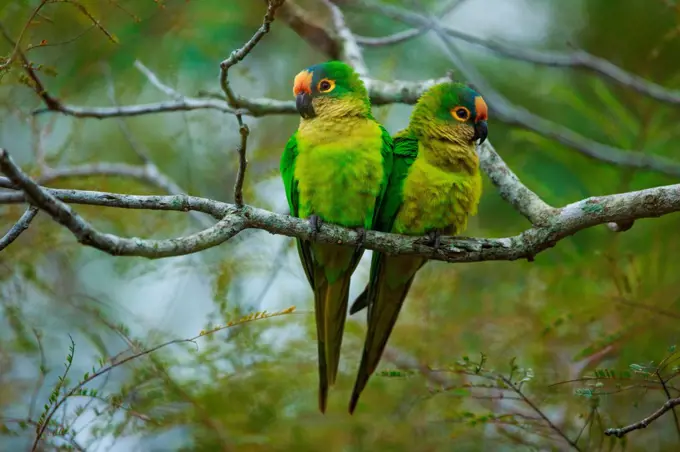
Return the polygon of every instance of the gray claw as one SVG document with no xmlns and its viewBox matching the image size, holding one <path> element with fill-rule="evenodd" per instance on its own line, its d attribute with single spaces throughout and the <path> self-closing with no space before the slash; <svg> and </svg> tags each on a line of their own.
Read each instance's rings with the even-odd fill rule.
<svg viewBox="0 0 680 452">
<path fill-rule="evenodd" d="M 441 244 L 441 230 L 437 229 L 428 232 L 427 235 L 429 239 L 431 246 L 432 246 L 437 250 L 438 250 Z"/>
<path fill-rule="evenodd" d="M 355 248 L 355 251 L 358 252 L 363 248 L 365 237 L 365 228 L 361 227 L 353 229 L 360 235 L 359 240 Z"/>
<path fill-rule="evenodd" d="M 321 226 L 323 222 L 317 215 L 313 214 L 308 217 L 308 221 L 313 230 L 314 233 L 319 232 Z"/>
</svg>

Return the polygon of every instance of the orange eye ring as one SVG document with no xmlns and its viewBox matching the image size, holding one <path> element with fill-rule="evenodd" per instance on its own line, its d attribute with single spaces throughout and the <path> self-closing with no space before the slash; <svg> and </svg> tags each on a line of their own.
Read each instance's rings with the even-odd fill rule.
<svg viewBox="0 0 680 452">
<path fill-rule="evenodd" d="M 457 120 L 463 122 L 464 122 L 470 119 L 470 111 L 465 107 L 461 106 L 457 106 L 450 110 L 451 115 Z"/>
<path fill-rule="evenodd" d="M 321 80 L 320 80 L 317 85 L 317 90 L 321 93 L 327 93 L 332 91 L 335 87 L 336 86 L 335 81 L 325 78 Z"/>
</svg>

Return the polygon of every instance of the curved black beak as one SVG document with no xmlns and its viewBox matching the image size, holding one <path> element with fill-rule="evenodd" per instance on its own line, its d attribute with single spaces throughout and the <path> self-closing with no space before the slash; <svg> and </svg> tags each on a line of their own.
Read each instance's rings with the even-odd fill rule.
<svg viewBox="0 0 680 452">
<path fill-rule="evenodd" d="M 474 127 L 475 133 L 474 140 L 480 139 L 479 144 L 480 146 L 486 139 L 488 134 L 487 121 L 485 120 L 475 122 Z"/>
<path fill-rule="evenodd" d="M 312 97 L 309 93 L 302 92 L 296 96 L 296 108 L 301 116 L 303 118 L 308 119 L 312 118 L 316 116 L 312 103 Z"/>
</svg>

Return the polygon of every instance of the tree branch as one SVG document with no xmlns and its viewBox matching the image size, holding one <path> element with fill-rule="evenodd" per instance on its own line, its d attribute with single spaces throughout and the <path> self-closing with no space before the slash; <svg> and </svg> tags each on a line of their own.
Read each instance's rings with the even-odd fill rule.
<svg viewBox="0 0 680 452">
<path fill-rule="evenodd" d="M 242 124 L 239 129 L 241 139 L 240 144 L 237 149 L 237 151 L 239 158 L 239 165 L 234 187 L 234 201 L 237 207 L 243 207 L 243 195 L 242 191 L 245 177 L 245 173 L 247 169 L 247 157 L 246 159 L 247 142 L 249 134 L 249 129 L 246 124 Z"/>
<path fill-rule="evenodd" d="M 306 11 L 292 0 L 287 0 L 278 10 L 279 19 L 285 23 L 301 38 L 307 42 L 311 47 L 316 48 L 322 53 L 332 59 L 340 59 L 340 47 L 337 41 L 337 37 L 331 35 L 331 33 L 322 26 L 314 21 Z M 269 0 L 264 0 L 266 4 Z"/>
<path fill-rule="evenodd" d="M 21 189 L 23 193 L 0 193 L 0 204 L 31 202 L 47 212 L 58 222 L 69 229 L 81 243 L 94 247 L 110 254 L 158 258 L 190 254 L 220 245 L 245 229 L 260 229 L 276 234 L 324 243 L 358 245 L 362 237 L 355 231 L 331 224 L 324 224 L 316 234 L 305 220 L 275 213 L 245 205 L 240 208 L 231 204 L 189 196 L 138 196 L 87 191 L 49 189 L 39 186 L 19 169 L 5 150 L 0 150 L 0 168 L 11 180 L 0 180 L 0 185 Z M 439 249 L 428 246 L 426 238 L 367 231 L 363 243 L 365 248 L 390 254 L 416 255 L 448 262 L 477 262 L 491 260 L 533 259 L 535 255 L 553 246 L 559 241 L 583 229 L 605 223 L 660 216 L 680 211 L 680 184 L 620 194 L 590 198 L 536 215 L 531 205 L 517 201 L 528 213 L 540 217 L 543 225 L 533 227 L 515 236 L 497 239 L 445 237 Z M 192 210 L 210 214 L 221 220 L 212 227 L 188 236 L 165 240 L 145 240 L 137 238 L 123 238 L 98 231 L 63 202 L 136 209 L 187 211 Z M 521 189 L 508 189 L 505 196 L 512 200 L 516 193 L 522 193 Z"/>
<path fill-rule="evenodd" d="M 429 31 L 427 27 L 408 29 L 388 36 L 376 38 L 354 35 L 356 42 L 362 46 L 367 47 L 380 47 L 394 45 L 407 41 L 420 36 Z M 437 14 L 438 17 L 444 17 L 445 15 L 450 13 L 464 3 L 466 0 L 450 0 Z"/>
<path fill-rule="evenodd" d="M 415 28 L 406 30 L 382 37 L 368 37 L 356 35 L 354 36 L 357 43 L 364 47 L 380 47 L 398 44 L 407 41 L 425 34 L 429 29 L 422 27 L 424 28 Z"/>
<path fill-rule="evenodd" d="M 152 160 L 149 152 L 144 145 L 136 140 L 128 127 L 124 118 L 120 117 L 117 120 L 119 128 L 133 151 L 143 163 L 141 179 L 151 184 L 164 190 L 169 194 L 187 194 L 176 182 L 164 174 Z M 157 88 L 161 90 L 169 96 L 177 99 L 181 99 L 182 95 L 176 91 L 160 82 L 156 75 L 137 60 L 134 66 L 143 73 Z M 104 65 L 104 69 L 109 87 L 109 96 L 111 103 L 117 106 L 117 102 L 115 88 L 115 84 L 109 65 Z M 201 227 L 208 227 L 213 224 L 210 220 L 195 212 L 190 212 L 192 217 Z"/>
<path fill-rule="evenodd" d="M 36 216 L 39 210 L 35 207 L 31 206 L 24 213 L 17 222 L 4 236 L 0 238 L 0 252 L 6 248 L 12 243 L 25 231 Z"/>
<path fill-rule="evenodd" d="M 477 147 L 480 158 L 480 165 L 482 169 L 488 176 L 494 185 L 498 188 L 500 196 L 512 205 L 535 226 L 540 226 L 548 224 L 549 218 L 555 214 L 557 210 L 543 201 L 540 197 L 524 185 L 496 152 L 489 140 L 486 140 L 482 145 Z"/>
<path fill-rule="evenodd" d="M 284 0 L 267 0 L 267 11 L 264 17 L 262 25 L 244 46 L 232 52 L 229 57 L 220 63 L 220 84 L 227 100 L 228 104 L 234 108 L 241 108 L 248 105 L 241 105 L 242 98 L 234 93 L 229 84 L 228 77 L 228 73 L 229 69 L 244 59 L 270 30 L 270 25 L 274 20 L 276 11 L 284 2 Z M 240 116 L 236 115 L 239 120 L 239 125 L 242 125 Z"/>
<path fill-rule="evenodd" d="M 325 5 L 329 8 L 333 21 L 336 33 L 339 39 L 340 45 L 342 50 L 341 55 L 342 59 L 352 66 L 360 77 L 367 77 L 369 74 L 368 68 L 364 60 L 363 55 L 356 41 L 354 36 L 344 20 L 344 16 L 339 7 L 329 0 L 322 0 Z"/>
<path fill-rule="evenodd" d="M 444 42 L 447 55 L 467 79 L 475 84 L 483 94 L 488 104 L 492 107 L 497 118 L 507 124 L 518 126 L 559 142 L 593 159 L 622 166 L 652 170 L 675 177 L 680 177 L 680 162 L 661 156 L 649 155 L 641 151 L 626 150 L 603 144 L 587 138 L 566 127 L 535 115 L 523 108 L 514 106 L 488 85 L 474 68 L 465 63 L 454 48 L 445 32 L 442 24 L 433 18 L 424 16 L 418 13 L 390 5 L 362 0 L 352 0 L 348 3 L 362 6 L 366 9 L 379 12 L 389 17 L 412 26 L 432 28 Z"/>
<path fill-rule="evenodd" d="M 578 69 L 583 69 L 611 80 L 638 93 L 659 101 L 675 105 L 680 105 L 680 91 L 668 89 L 658 84 L 626 71 L 607 60 L 593 55 L 582 50 L 578 50 L 571 52 L 547 51 L 528 49 L 470 35 L 450 27 L 443 26 L 444 31 L 453 38 L 482 47 L 501 56 L 520 61 L 551 67 L 562 67 Z M 393 35 L 379 38 L 355 37 L 361 45 L 370 46 L 380 46 L 396 44 L 410 38 L 418 36 L 423 28 L 411 28 Z M 342 3 L 367 5 L 367 2 L 349 0 Z M 394 39 L 400 34 L 403 39 Z M 397 17 L 390 15 L 393 19 Z"/>
<path fill-rule="evenodd" d="M 645 428 L 668 411 L 672 410 L 675 406 L 680 405 L 680 398 L 675 398 L 669 400 L 665 403 L 656 411 L 649 416 L 636 423 L 620 428 L 608 428 L 604 433 L 608 436 L 615 436 L 620 438 L 633 431 L 636 430 Z"/>
</svg>

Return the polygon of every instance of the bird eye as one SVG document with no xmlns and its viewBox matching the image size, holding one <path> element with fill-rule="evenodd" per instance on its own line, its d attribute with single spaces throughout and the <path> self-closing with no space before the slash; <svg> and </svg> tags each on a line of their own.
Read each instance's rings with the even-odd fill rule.
<svg viewBox="0 0 680 452">
<path fill-rule="evenodd" d="M 318 91 L 322 93 L 327 93 L 331 91 L 335 88 L 335 82 L 331 80 L 326 79 L 322 79 L 318 84 Z"/>
<path fill-rule="evenodd" d="M 470 116 L 470 113 L 468 109 L 464 107 L 458 106 L 451 110 L 451 112 L 452 116 L 459 121 L 460 121 L 464 122 L 468 120 Z"/>
</svg>

